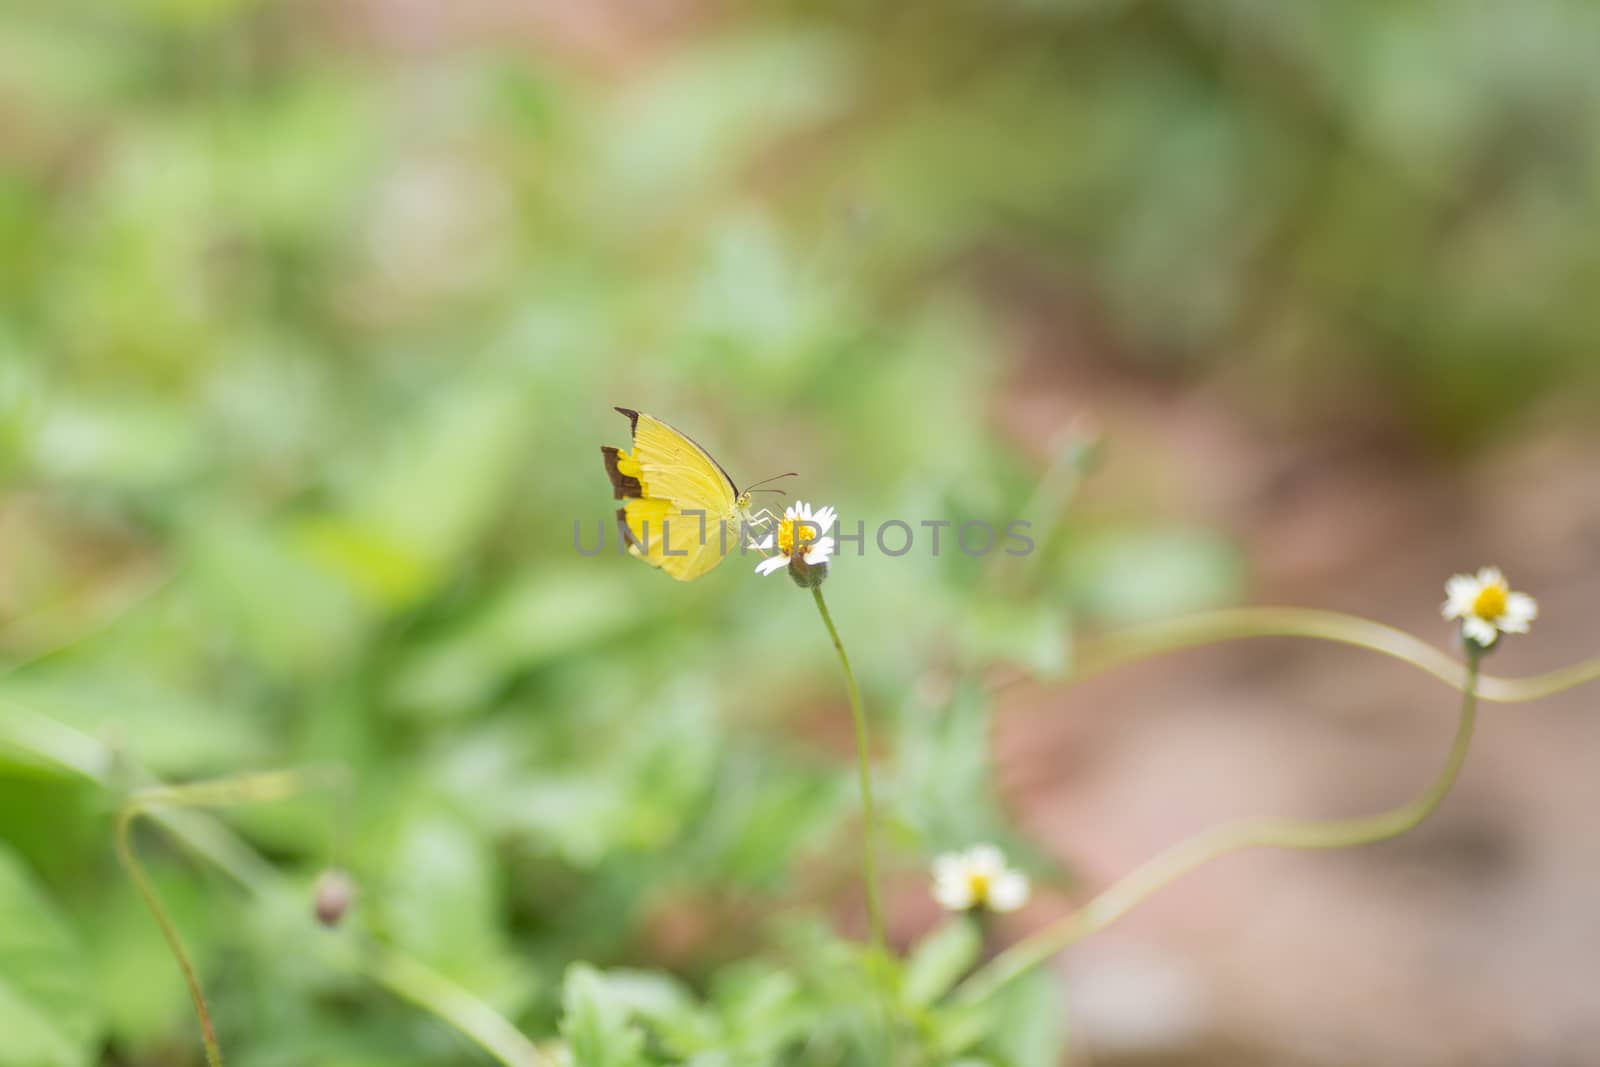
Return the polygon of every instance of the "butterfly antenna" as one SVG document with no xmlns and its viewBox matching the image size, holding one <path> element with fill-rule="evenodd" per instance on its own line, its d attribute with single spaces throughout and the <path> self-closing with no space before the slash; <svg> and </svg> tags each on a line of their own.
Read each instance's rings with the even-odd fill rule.
<svg viewBox="0 0 1600 1067">
<path fill-rule="evenodd" d="M 787 472 L 782 474 L 763 479 L 746 487 L 745 491 L 750 491 L 754 489 L 758 486 L 763 486 L 770 482 L 787 477 L 797 476 L 797 472 Z M 778 490 L 762 490 L 772 492 L 782 492 Z"/>
</svg>

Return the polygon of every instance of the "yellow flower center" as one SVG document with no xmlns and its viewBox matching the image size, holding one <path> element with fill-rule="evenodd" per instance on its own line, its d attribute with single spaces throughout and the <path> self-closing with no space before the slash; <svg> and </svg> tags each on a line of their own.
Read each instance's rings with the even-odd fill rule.
<svg viewBox="0 0 1600 1067">
<path fill-rule="evenodd" d="M 982 871 L 970 871 L 967 876 L 969 890 L 974 907 L 986 904 L 989 893 L 990 881 L 989 875 Z"/>
<path fill-rule="evenodd" d="M 1472 606 L 1473 614 L 1486 621 L 1494 621 L 1506 613 L 1509 590 L 1504 582 L 1486 585 L 1476 597 Z"/>
<path fill-rule="evenodd" d="M 780 554 L 791 558 L 798 554 L 802 555 L 817 538 L 819 532 L 815 522 L 785 518 L 780 521 L 777 537 L 777 544 Z"/>
</svg>

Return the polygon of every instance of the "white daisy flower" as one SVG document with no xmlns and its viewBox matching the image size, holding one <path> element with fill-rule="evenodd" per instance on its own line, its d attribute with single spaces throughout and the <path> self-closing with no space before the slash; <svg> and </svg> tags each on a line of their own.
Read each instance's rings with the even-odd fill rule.
<svg viewBox="0 0 1600 1067">
<path fill-rule="evenodd" d="M 775 534 L 770 533 L 758 542 L 752 542 L 752 546 L 769 552 L 776 546 L 776 554 L 761 561 L 754 570 L 761 575 L 769 575 L 787 566 L 800 569 L 827 565 L 835 547 L 835 538 L 829 534 L 836 522 L 836 511 L 830 506 L 821 507 L 814 512 L 806 502 L 797 501 L 786 508 Z"/>
<path fill-rule="evenodd" d="M 942 854 L 935 859 L 932 868 L 932 895 L 941 906 L 952 911 L 987 909 L 994 912 L 1010 912 L 1022 907 L 1028 899 L 1031 891 L 1029 880 L 1023 873 L 1008 866 L 1001 851 L 992 845 L 981 844 L 960 852 Z"/>
<path fill-rule="evenodd" d="M 1539 612 L 1535 599 L 1527 594 L 1512 591 L 1501 571 L 1495 567 L 1483 567 L 1475 575 L 1456 575 L 1447 582 L 1447 599 L 1442 608 L 1444 618 L 1461 620 L 1463 634 L 1485 650 L 1494 645 L 1502 633 L 1526 633 Z"/>
</svg>

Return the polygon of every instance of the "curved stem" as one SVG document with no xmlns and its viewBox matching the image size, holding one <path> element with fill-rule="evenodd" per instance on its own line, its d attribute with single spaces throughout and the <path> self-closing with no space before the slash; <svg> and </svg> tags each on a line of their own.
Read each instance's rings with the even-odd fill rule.
<svg viewBox="0 0 1600 1067">
<path fill-rule="evenodd" d="M 153 884 L 139 862 L 131 843 L 131 827 L 133 822 L 145 809 L 132 801 L 116 815 L 114 842 L 119 859 L 156 922 L 183 975 L 200 1026 L 208 1067 L 222 1067 L 222 1058 L 219 1045 L 202 988 L 175 926 L 167 912 Z"/>
<path fill-rule="evenodd" d="M 180 786 L 152 785 L 130 796 L 116 816 L 115 847 L 120 860 L 160 928 L 180 967 L 201 1023 L 208 1067 L 220 1067 L 221 1055 L 198 978 L 172 922 L 131 844 L 131 826 L 140 815 L 158 822 L 176 839 L 258 897 L 287 891 L 276 871 L 226 826 L 197 812 L 165 810 L 172 808 L 208 808 L 242 801 L 279 799 L 318 785 L 348 787 L 348 776 L 341 767 L 317 771 L 280 771 Z M 507 1067 L 540 1067 L 551 1060 L 489 1005 L 402 952 L 380 945 L 372 952 L 334 961 L 442 1019 Z M 0 703 L 9 713 L 0 720 L 0 741 L 73 773 L 102 788 L 109 788 L 113 754 L 101 740 L 10 701 Z"/>
<path fill-rule="evenodd" d="M 1071 678 L 1080 679 L 1150 655 L 1241 639 L 1275 637 L 1297 637 L 1322 640 L 1353 646 L 1406 662 L 1460 690 L 1466 683 L 1466 672 L 1461 663 L 1439 649 L 1404 631 L 1356 616 L 1313 609 L 1274 607 L 1250 607 L 1203 613 L 1114 632 L 1081 648 Z M 1551 672 L 1519 678 L 1480 675 L 1477 680 L 1478 698 L 1499 703 L 1525 702 L 1549 696 L 1600 678 L 1600 656 Z M 1002 688 L 1021 677 L 997 683 Z"/>
<path fill-rule="evenodd" d="M 1396 837 L 1416 827 L 1435 811 L 1455 783 L 1469 749 L 1476 718 L 1478 661 L 1482 653 L 1469 652 L 1460 715 L 1454 739 L 1442 770 L 1419 798 L 1398 808 L 1372 816 L 1327 821 L 1261 817 L 1232 821 L 1198 833 L 1148 860 L 1074 912 L 1012 946 L 968 979 L 955 995 L 965 1004 L 980 1001 L 1054 954 L 1105 928 L 1138 904 L 1183 875 L 1215 859 L 1251 848 L 1279 848 L 1305 850 L 1341 848 L 1374 843 Z"/>
<path fill-rule="evenodd" d="M 159 926 L 183 974 L 201 1026 L 208 1067 L 221 1067 L 222 1057 L 203 991 L 176 929 L 131 845 L 131 825 L 141 814 L 155 818 L 250 889 L 261 893 L 274 875 L 270 868 L 261 869 L 257 856 L 212 823 L 213 834 L 165 816 L 164 808 L 212 808 L 245 802 L 262 802 L 286 798 L 320 786 L 347 788 L 349 776 L 340 768 L 305 771 L 277 771 L 177 786 L 153 786 L 134 793 L 120 809 L 115 830 L 118 855 Z M 355 962 L 356 969 L 405 999 L 449 1023 L 507 1067 L 545 1064 L 549 1058 L 490 1006 L 411 957 L 375 942 Z"/>
<path fill-rule="evenodd" d="M 848 657 L 825 602 L 820 586 L 813 586 L 812 591 L 818 610 L 831 638 L 844 672 L 854 724 L 857 753 L 858 774 L 863 813 L 863 872 L 873 946 L 880 954 L 886 951 L 885 927 L 878 885 L 875 838 L 877 824 L 871 783 L 869 735 L 867 722 L 857 682 Z"/>
<path fill-rule="evenodd" d="M 120 807 L 115 822 L 114 841 L 117 855 L 162 933 L 182 973 L 200 1025 L 208 1067 L 222 1067 L 220 1048 L 203 990 L 177 930 L 132 846 L 131 827 L 141 815 L 154 815 L 162 808 L 208 808 L 248 802 L 264 802 L 286 798 L 322 784 L 341 784 L 346 780 L 342 772 L 330 770 L 277 771 L 177 786 L 152 786 L 138 790 Z M 238 876 L 237 865 L 218 863 Z M 174 825 L 169 819 L 163 822 L 170 828 Z"/>
</svg>

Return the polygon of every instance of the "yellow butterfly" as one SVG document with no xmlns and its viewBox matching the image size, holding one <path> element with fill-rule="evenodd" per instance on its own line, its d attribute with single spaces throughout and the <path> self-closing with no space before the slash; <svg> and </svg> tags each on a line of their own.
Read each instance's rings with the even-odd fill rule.
<svg viewBox="0 0 1600 1067">
<path fill-rule="evenodd" d="M 741 491 L 727 472 L 702 446 L 664 422 L 634 409 L 615 408 L 631 421 L 633 451 L 602 445 L 605 466 L 613 486 L 614 498 L 626 502 L 616 513 L 629 544 L 629 552 L 681 581 L 690 581 L 711 571 L 731 552 L 738 552 L 745 528 L 763 526 L 772 519 L 770 511 L 750 512 L 752 486 Z"/>
</svg>

